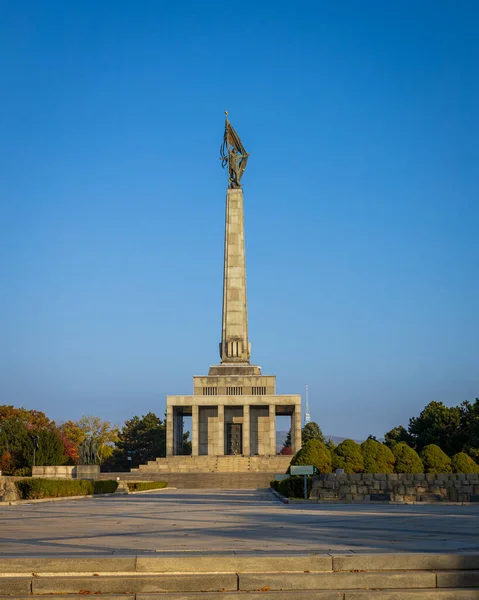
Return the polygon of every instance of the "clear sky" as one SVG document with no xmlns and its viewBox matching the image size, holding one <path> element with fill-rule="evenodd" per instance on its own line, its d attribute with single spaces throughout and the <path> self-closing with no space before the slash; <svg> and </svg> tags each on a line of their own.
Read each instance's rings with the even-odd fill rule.
<svg viewBox="0 0 479 600">
<path fill-rule="evenodd" d="M 251 157 L 244 178 L 249 319 L 252 362 L 277 375 L 278 393 L 302 393 L 309 383 L 311 414 L 327 434 L 358 437 L 382 433 L 414 416 L 432 399 L 452 405 L 479 395 L 479 4 L 476 0 L 320 1 L 229 2 L 2 0 L 0 8 L 0 403 L 39 409 L 59 421 L 94 413 L 119 424 L 135 414 L 164 413 L 166 394 L 191 394 L 193 377 L 219 361 L 225 190 L 228 179 L 219 162 L 225 108 Z"/>
</svg>

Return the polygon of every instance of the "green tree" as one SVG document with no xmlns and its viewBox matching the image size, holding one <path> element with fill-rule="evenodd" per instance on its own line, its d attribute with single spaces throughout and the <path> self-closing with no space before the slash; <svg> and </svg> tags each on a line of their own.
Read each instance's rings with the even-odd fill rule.
<svg viewBox="0 0 479 600">
<path fill-rule="evenodd" d="M 448 454 L 453 454 L 462 450 L 462 443 L 460 437 L 461 411 L 459 406 L 447 407 L 441 402 L 431 401 L 423 410 L 417 418 L 411 418 L 409 424 L 408 430 L 413 440 L 413 445 L 418 452 L 426 446 L 432 444 L 439 446 L 442 450 Z"/>
<path fill-rule="evenodd" d="M 324 444 L 318 439 L 309 439 L 302 447 L 293 458 L 291 462 L 292 465 L 312 465 L 316 467 L 320 473 L 331 473 L 332 469 L 332 463 L 331 454 Z"/>
<path fill-rule="evenodd" d="M 473 474 L 479 473 L 479 466 L 467 453 L 461 452 L 454 455 L 451 460 L 451 466 L 454 473 Z"/>
<path fill-rule="evenodd" d="M 394 468 L 395 458 L 390 448 L 374 439 L 369 438 L 361 444 L 361 448 L 364 464 L 364 473 L 394 473 Z"/>
<path fill-rule="evenodd" d="M 119 435 L 118 441 L 116 445 L 118 450 L 121 455 L 121 461 L 124 467 L 136 467 L 158 457 L 162 457 L 166 456 L 166 429 L 160 418 L 155 414 L 150 412 L 141 417 L 135 416 L 126 421 Z M 131 461 L 127 460 L 131 457 Z"/>
<path fill-rule="evenodd" d="M 287 433 L 285 440 L 283 443 L 283 448 L 290 448 L 292 445 L 292 432 L 291 427 Z"/>
<path fill-rule="evenodd" d="M 323 434 L 319 426 L 316 422 L 310 422 L 305 424 L 304 428 L 302 430 L 302 443 L 303 445 L 308 441 L 312 439 L 317 439 L 325 445 L 325 439 Z"/>
<path fill-rule="evenodd" d="M 336 445 L 332 439 L 330 438 L 328 438 L 325 443 L 325 445 L 331 453 L 333 453 L 336 447 Z"/>
<path fill-rule="evenodd" d="M 0 425 L 0 459 L 5 469 L 5 465 L 9 472 L 6 474 L 13 474 L 20 469 L 31 467 L 33 458 L 33 443 L 28 430 L 24 422 L 17 417 L 13 417 L 2 421 Z"/>
<path fill-rule="evenodd" d="M 106 420 L 104 421 L 99 417 L 88 415 L 89 416 L 84 416 L 75 424 L 83 431 L 84 437 L 91 437 L 98 443 L 98 452 L 100 461 L 100 465 L 113 454 L 115 444 L 118 440 L 118 435 L 119 431 L 117 426 L 113 426 L 110 421 Z"/>
<path fill-rule="evenodd" d="M 67 458 L 64 452 L 64 446 L 60 436 L 56 429 L 42 429 L 38 435 L 38 449 L 36 452 L 35 464 L 41 466 L 53 466 L 65 464 Z"/>
<path fill-rule="evenodd" d="M 474 402 L 464 401 L 459 407 L 461 415 L 460 418 L 460 430 L 458 434 L 459 441 L 458 445 L 460 445 L 462 450 L 478 460 L 479 456 L 479 398 L 476 398 Z"/>
<path fill-rule="evenodd" d="M 411 444 L 411 437 L 407 431 L 404 427 L 400 425 L 400 426 L 394 428 L 387 432 L 384 437 L 385 439 L 385 443 L 390 449 L 394 444 L 403 442 L 407 444 Z"/>
<path fill-rule="evenodd" d="M 353 440 L 347 438 L 336 447 L 333 453 L 333 469 L 344 469 L 344 473 L 360 473 L 363 469 L 363 458 L 360 445 Z"/>
<path fill-rule="evenodd" d="M 400 442 L 393 445 L 391 449 L 396 461 L 395 464 L 395 473 L 424 473 L 424 467 L 421 459 L 415 450 L 410 447 L 404 442 Z"/>
<path fill-rule="evenodd" d="M 442 451 L 440 447 L 435 444 L 429 444 L 423 448 L 420 454 L 421 459 L 423 462 L 424 468 L 426 473 L 452 473 L 451 463 L 451 459 Z"/>
</svg>

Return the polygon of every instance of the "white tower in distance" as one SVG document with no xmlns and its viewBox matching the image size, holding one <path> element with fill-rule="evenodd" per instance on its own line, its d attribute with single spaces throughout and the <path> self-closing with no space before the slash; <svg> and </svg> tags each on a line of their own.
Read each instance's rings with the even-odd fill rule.
<svg viewBox="0 0 479 600">
<path fill-rule="evenodd" d="M 305 405 L 305 416 L 304 423 L 306 424 L 310 422 L 311 421 L 310 414 L 309 406 L 308 389 L 308 385 L 306 385 L 306 392 L 305 396 L 306 400 Z"/>
</svg>

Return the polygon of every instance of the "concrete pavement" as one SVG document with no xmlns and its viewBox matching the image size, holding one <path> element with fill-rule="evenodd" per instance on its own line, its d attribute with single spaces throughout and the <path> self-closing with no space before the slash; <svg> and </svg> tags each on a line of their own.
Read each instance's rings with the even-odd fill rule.
<svg viewBox="0 0 479 600">
<path fill-rule="evenodd" d="M 173 555 L 198 552 L 223 555 L 254 552 L 266 552 L 270 555 L 310 552 L 329 553 L 414 552 L 479 552 L 479 506 L 404 505 L 284 505 L 272 499 L 268 491 L 244 490 L 172 490 L 149 494 L 62 501 L 51 503 L 5 507 L 0 508 L 0 555 L 44 555 L 158 553 Z"/>
</svg>

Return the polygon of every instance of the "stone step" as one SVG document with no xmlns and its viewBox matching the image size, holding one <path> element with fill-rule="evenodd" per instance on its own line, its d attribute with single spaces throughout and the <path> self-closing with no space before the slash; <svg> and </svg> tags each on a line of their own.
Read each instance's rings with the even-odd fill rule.
<svg viewBox="0 0 479 600">
<path fill-rule="evenodd" d="M 98 595 L 109 600 L 240 600 L 371 600 L 479 600 L 479 589 L 456 589 L 425 589 L 419 590 L 415 589 L 387 590 L 350 590 L 306 591 L 275 591 L 249 592 L 235 591 L 231 592 L 167 593 L 147 593 Z M 0 600 L 29 600 L 45 596 L 31 595 L 16 595 L 0 595 Z M 68 594 L 63 596 L 68 600 L 84 600 L 85 595 Z"/>
<path fill-rule="evenodd" d="M 70 574 L 23 576 L 0 576 L 0 596 L 35 596 L 72 594 L 79 595 L 187 593 L 191 592 L 206 594 L 217 592 L 289 592 L 308 591 L 314 593 L 323 592 L 323 598 L 333 589 L 338 595 L 343 594 L 347 598 L 367 598 L 366 594 L 375 590 L 380 591 L 379 597 L 394 598 L 393 589 L 398 599 L 404 600 L 403 590 L 407 590 L 410 595 L 414 590 L 418 591 L 417 598 L 423 597 L 427 591 L 438 593 L 438 589 L 453 590 L 466 589 L 473 593 L 479 593 L 479 571 L 449 573 L 417 571 L 345 572 L 277 573 L 193 573 L 147 574 L 139 573 L 102 575 Z"/>
<path fill-rule="evenodd" d="M 165 600 L 220 600 L 254 600 L 258 599 L 285 600 L 301 599 L 320 600 L 434 600 L 479 600 L 479 554 L 356 554 L 332 555 L 328 554 L 258 555 L 253 553 L 235 554 L 227 552 L 213 555 L 176 553 L 155 555 L 51 557 L 12 557 L 0 558 L 0 598 L 29 598 L 50 595 L 65 595 L 69 599 L 91 594 L 140 600 L 159 598 Z"/>
<path fill-rule="evenodd" d="M 475 573 L 479 572 L 479 553 L 385 553 L 363 554 L 314 554 L 310 553 L 272 554 L 249 552 L 234 553 L 229 550 L 213 554 L 205 552 L 188 552 L 174 551 L 143 554 L 85 556 L 81 555 L 73 557 L 69 556 L 0 557 L 0 577 L 10 574 L 29 575 L 33 572 L 41 574 L 70 573 L 147 573 L 195 573 L 228 572 L 279 573 L 338 572 L 425 571 Z"/>
<path fill-rule="evenodd" d="M 265 472 L 232 472 L 228 473 L 216 472 L 199 472 L 193 473 L 185 471 L 170 472 L 150 471 L 145 471 L 142 470 L 128 473 L 104 473 L 100 474 L 100 479 L 114 479 L 119 476 L 122 480 L 131 481 L 166 481 L 169 487 L 175 487 L 179 489 L 255 489 L 264 489 L 269 488 L 271 480 L 275 479 L 274 478 L 275 471 Z"/>
<path fill-rule="evenodd" d="M 212 472 L 285 472 L 290 462 L 291 457 L 285 456 L 251 456 L 229 455 L 227 456 L 176 456 L 165 458 L 159 458 L 139 467 L 139 472 L 157 472 L 160 470 L 164 472 L 191 472 L 195 473 Z"/>
</svg>

